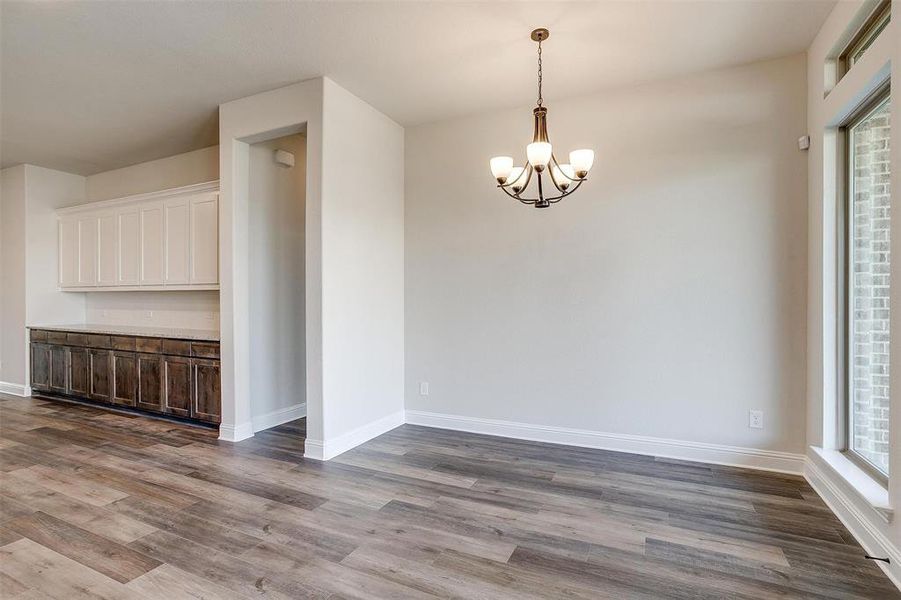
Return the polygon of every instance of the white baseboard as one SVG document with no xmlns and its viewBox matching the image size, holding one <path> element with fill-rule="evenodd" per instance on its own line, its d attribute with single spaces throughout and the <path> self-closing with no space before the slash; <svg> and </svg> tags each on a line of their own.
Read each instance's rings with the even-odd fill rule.
<svg viewBox="0 0 901 600">
<path fill-rule="evenodd" d="M 389 431 L 405 423 L 405 412 L 401 410 L 364 425 L 332 439 L 323 441 L 306 439 L 304 457 L 319 460 L 329 460 L 355 447 Z"/>
<path fill-rule="evenodd" d="M 238 442 L 253 437 L 254 431 L 252 422 L 248 422 L 250 421 L 236 425 L 231 425 L 221 424 L 219 428 L 219 440 L 231 442 Z"/>
<path fill-rule="evenodd" d="M 894 585 L 901 589 L 901 551 L 881 532 L 876 524 L 883 518 L 854 494 L 843 489 L 846 485 L 841 479 L 826 468 L 818 465 L 816 459 L 809 457 L 806 463 L 805 478 L 833 512 L 851 533 L 869 555 L 889 558 L 892 563 L 888 564 L 881 561 L 874 561 L 887 575 Z"/>
<path fill-rule="evenodd" d="M 806 457 L 802 454 L 651 437 L 521 423 L 509 421 L 406 410 L 406 422 L 411 424 L 541 442 L 607 450 L 662 457 L 794 474 L 803 474 Z"/>
<path fill-rule="evenodd" d="M 252 417 L 252 428 L 254 433 L 274 427 L 306 416 L 306 403 L 299 403 L 291 406 Z"/>
<path fill-rule="evenodd" d="M 4 393 L 24 397 L 29 397 L 32 395 L 30 386 L 5 382 L 0 381 L 0 393 Z"/>
</svg>

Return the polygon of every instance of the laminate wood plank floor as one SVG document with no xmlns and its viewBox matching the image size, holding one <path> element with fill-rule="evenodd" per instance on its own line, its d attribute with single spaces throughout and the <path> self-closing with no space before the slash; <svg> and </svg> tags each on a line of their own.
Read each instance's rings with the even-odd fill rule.
<svg viewBox="0 0 901 600">
<path fill-rule="evenodd" d="M 801 477 L 498 438 L 405 425 L 327 463 L 303 459 L 304 419 L 280 426 L 237 444 L 220 443 L 212 430 L 61 402 L 0 396 L 0 598 L 232 599 L 237 598 L 554 598 L 593 599 L 721 598 L 757 600 L 769 598 L 900 599 L 900 594 Z"/>
</svg>

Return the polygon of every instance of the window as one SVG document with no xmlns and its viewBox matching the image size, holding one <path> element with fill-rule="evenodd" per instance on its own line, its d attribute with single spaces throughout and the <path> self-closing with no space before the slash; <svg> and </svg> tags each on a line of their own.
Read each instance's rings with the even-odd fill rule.
<svg viewBox="0 0 901 600">
<path fill-rule="evenodd" d="M 890 22 L 891 16 L 891 0 L 885 0 L 880 4 L 853 39 L 840 58 L 843 72 L 850 70 L 855 63 L 859 61 L 866 51 Z"/>
<path fill-rule="evenodd" d="M 887 90 L 868 103 L 846 126 L 847 169 L 847 243 L 846 312 L 847 328 L 846 359 L 847 387 L 846 418 L 848 454 L 883 480 L 889 475 L 889 352 L 890 244 L 890 97 Z"/>
</svg>

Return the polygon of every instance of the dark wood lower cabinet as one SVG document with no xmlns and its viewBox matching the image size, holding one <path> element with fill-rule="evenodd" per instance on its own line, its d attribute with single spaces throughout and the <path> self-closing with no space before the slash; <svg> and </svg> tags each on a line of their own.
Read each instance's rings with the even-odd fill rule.
<svg viewBox="0 0 901 600">
<path fill-rule="evenodd" d="M 79 396 L 87 396 L 90 388 L 89 377 L 89 350 L 85 348 L 73 348 L 68 348 L 69 380 L 68 394 Z"/>
<path fill-rule="evenodd" d="M 221 421 L 221 374 L 218 342 L 136 337 L 33 330 L 31 346 L 31 386 L 35 391 L 84 399 L 215 424 Z"/>
<path fill-rule="evenodd" d="M 111 400 L 114 404 L 135 407 L 137 398 L 137 358 L 134 352 L 128 352 L 112 351 L 112 390 Z"/>
<path fill-rule="evenodd" d="M 178 416 L 191 417 L 192 391 L 191 358 L 172 356 L 163 356 L 163 363 L 165 388 L 163 412 Z"/>
<path fill-rule="evenodd" d="M 220 364 L 218 360 L 192 359 L 194 387 L 192 413 L 192 417 L 201 420 L 214 423 L 219 423 L 221 418 Z"/>
<path fill-rule="evenodd" d="M 110 402 L 110 352 L 107 350 L 88 349 L 89 371 L 89 388 L 87 396 L 90 399 L 103 402 Z"/>
<path fill-rule="evenodd" d="M 68 392 L 68 365 L 67 361 L 68 349 L 64 346 L 50 345 L 50 391 L 65 394 Z"/>
<path fill-rule="evenodd" d="M 47 344 L 41 343 L 31 343 L 31 386 L 33 390 L 40 391 L 50 391 L 50 369 L 51 363 L 50 348 Z"/>
<path fill-rule="evenodd" d="M 137 361 L 137 407 L 146 410 L 161 412 L 163 404 L 163 357 L 157 354 L 144 354 L 140 353 L 136 355 Z"/>
</svg>

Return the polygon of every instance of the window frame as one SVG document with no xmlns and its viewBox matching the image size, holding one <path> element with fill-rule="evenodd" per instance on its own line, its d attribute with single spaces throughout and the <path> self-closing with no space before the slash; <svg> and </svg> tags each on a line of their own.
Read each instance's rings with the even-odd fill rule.
<svg viewBox="0 0 901 600">
<path fill-rule="evenodd" d="M 839 56 L 840 77 L 849 72 L 859 59 L 855 58 L 859 52 L 862 55 L 887 27 L 891 20 L 891 0 L 884 0 L 879 3 L 852 38 Z"/>
<path fill-rule="evenodd" d="M 843 141 L 841 154 L 838 158 L 842 166 L 839 171 L 844 180 L 839 184 L 843 190 L 843 208 L 841 216 L 841 235 L 839 241 L 839 248 L 843 257 L 843 264 L 839 274 L 842 329 L 840 344 L 840 370 L 841 408 L 838 415 L 838 430 L 840 434 L 842 454 L 883 486 L 888 486 L 889 476 L 852 448 L 852 426 L 853 378 L 851 374 L 852 323 L 851 288 L 851 264 L 853 244 L 852 194 L 854 171 L 851 135 L 853 127 L 865 120 L 891 98 L 891 86 L 889 80 L 869 95 L 848 117 L 840 128 Z"/>
</svg>

